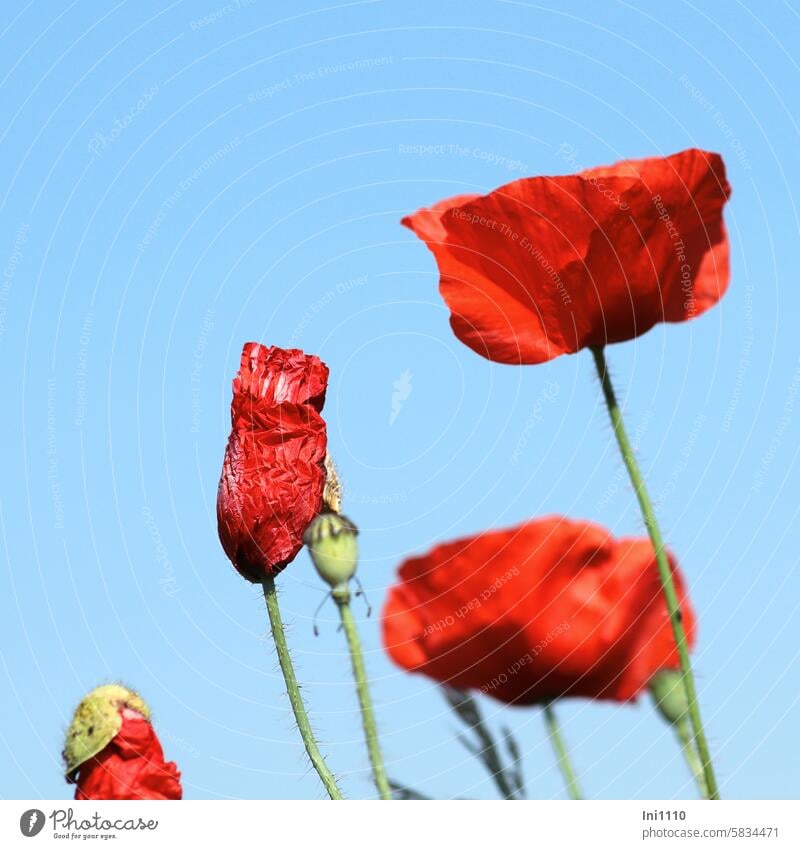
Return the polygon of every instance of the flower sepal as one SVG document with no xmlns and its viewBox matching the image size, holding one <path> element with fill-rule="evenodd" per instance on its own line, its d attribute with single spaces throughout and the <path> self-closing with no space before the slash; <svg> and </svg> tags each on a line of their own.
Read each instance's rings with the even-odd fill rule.
<svg viewBox="0 0 800 849">
<path fill-rule="evenodd" d="M 122 710 L 126 708 L 133 710 L 150 720 L 150 708 L 136 692 L 119 684 L 111 684 L 97 687 L 88 693 L 81 701 L 76 709 L 67 732 L 63 756 L 67 780 L 73 784 L 79 767 L 101 752 L 118 734 L 122 725 Z"/>
</svg>

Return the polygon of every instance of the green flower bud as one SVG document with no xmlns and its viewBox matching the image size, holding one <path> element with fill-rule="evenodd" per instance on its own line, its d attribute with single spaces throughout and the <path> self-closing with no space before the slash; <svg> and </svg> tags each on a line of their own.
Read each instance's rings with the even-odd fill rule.
<svg viewBox="0 0 800 849">
<path fill-rule="evenodd" d="M 662 670 L 651 679 L 649 686 L 650 691 L 658 710 L 667 721 L 673 724 L 677 724 L 686 718 L 688 713 L 688 700 L 681 673 L 676 670 Z"/>
<path fill-rule="evenodd" d="M 319 515 L 313 520 L 304 533 L 304 542 L 308 547 L 315 566 L 319 574 L 333 589 L 344 588 L 355 573 L 358 561 L 357 528 L 349 519 L 337 513 L 326 512 Z"/>
<path fill-rule="evenodd" d="M 122 710 L 128 707 L 150 720 L 150 709 L 137 693 L 119 684 L 111 684 L 98 687 L 89 692 L 79 704 L 67 732 L 63 754 L 66 775 L 69 780 L 81 765 L 99 753 L 118 733 L 122 724 Z"/>
</svg>

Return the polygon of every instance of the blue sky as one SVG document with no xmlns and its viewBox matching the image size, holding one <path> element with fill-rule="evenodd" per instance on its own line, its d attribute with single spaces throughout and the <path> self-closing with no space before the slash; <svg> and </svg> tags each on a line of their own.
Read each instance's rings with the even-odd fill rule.
<svg viewBox="0 0 800 849">
<path fill-rule="evenodd" d="M 264 1 L 142 3 L 5 3 L 0 22 L 0 264 L 0 423 L 5 449 L 0 494 L 0 796 L 67 798 L 58 756 L 72 708 L 90 687 L 118 678 L 138 688 L 150 703 L 166 751 L 182 768 L 186 798 L 320 798 L 292 726 L 259 592 L 237 576 L 216 541 L 215 494 L 229 421 L 230 383 L 243 341 L 254 340 L 317 352 L 332 369 L 326 412 L 331 446 L 348 490 L 344 509 L 361 528 L 361 578 L 376 609 L 402 557 L 454 536 L 554 512 L 600 521 L 621 535 L 643 532 L 611 435 L 588 352 L 529 369 L 495 365 L 473 354 L 451 336 L 431 255 L 398 221 L 403 214 L 450 194 L 484 191 L 526 174 L 549 174 L 698 146 L 723 153 L 734 193 L 726 214 L 732 245 L 732 284 L 722 304 L 691 323 L 659 328 L 607 351 L 669 543 L 683 566 L 701 622 L 695 669 L 724 797 L 796 797 L 800 784 L 794 741 L 800 717 L 798 524 L 800 347 L 789 317 L 798 315 L 798 64 L 798 3 L 511 2 L 293 4 L 282 11 Z M 358 610 L 390 774 L 435 797 L 494 795 L 481 769 L 455 741 L 456 723 L 432 684 L 400 673 L 381 652 L 377 619 Z M 671 735 L 644 700 L 622 707 L 575 701 L 558 710 L 587 796 L 624 799 L 694 795 Z M 310 619 L 324 591 L 304 552 L 280 578 L 282 605 L 299 674 L 324 749 L 350 796 L 372 795 L 345 647 L 329 605 L 315 639 Z M 484 702 L 492 726 L 511 725 L 522 744 L 529 795 L 560 798 L 563 790 L 537 709 L 509 710 Z M 393 416 L 392 393 L 398 380 L 407 396 Z"/>
</svg>

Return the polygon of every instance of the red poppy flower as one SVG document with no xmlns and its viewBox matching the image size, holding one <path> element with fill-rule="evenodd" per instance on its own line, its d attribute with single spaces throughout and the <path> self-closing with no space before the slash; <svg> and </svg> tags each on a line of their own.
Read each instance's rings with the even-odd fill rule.
<svg viewBox="0 0 800 849">
<path fill-rule="evenodd" d="M 250 581 L 259 582 L 278 573 L 294 559 L 302 546 L 303 532 L 321 508 L 326 477 L 325 462 L 327 439 L 325 423 L 320 414 L 324 402 L 329 369 L 316 357 L 295 349 L 286 350 L 248 342 L 243 349 L 240 369 L 233 382 L 232 429 L 225 454 L 218 492 L 217 510 L 219 535 L 224 550 L 238 571 Z"/>
<path fill-rule="evenodd" d="M 451 311 L 451 325 L 459 340 L 492 361 L 513 364 L 542 363 L 565 353 L 635 338 L 660 322 L 686 321 L 713 306 L 728 288 L 729 251 L 722 211 L 730 192 L 720 155 L 692 149 L 670 156 L 623 162 L 567 176 L 524 178 L 486 194 L 455 197 L 406 217 L 401 222 L 427 243 L 439 264 L 441 293 Z"/>
<path fill-rule="evenodd" d="M 149 721 L 139 713 L 129 708 L 124 708 L 121 712 L 122 723 L 119 730 L 110 742 L 96 755 L 80 765 L 76 780 L 76 785 L 75 800 L 133 800 L 178 800 L 182 798 L 180 775 L 175 762 L 165 762 L 161 745 Z"/>
<path fill-rule="evenodd" d="M 384 645 L 394 661 L 403 668 L 462 689 L 479 690 L 509 704 L 531 704 L 568 695 L 622 701 L 634 699 L 661 668 L 678 668 L 679 661 L 650 541 L 636 538 L 613 539 L 607 531 L 593 523 L 550 517 L 436 546 L 429 554 L 407 560 L 399 569 L 399 581 L 389 592 L 382 619 Z M 690 646 L 694 640 L 694 619 L 677 566 L 671 562 Z"/>
</svg>

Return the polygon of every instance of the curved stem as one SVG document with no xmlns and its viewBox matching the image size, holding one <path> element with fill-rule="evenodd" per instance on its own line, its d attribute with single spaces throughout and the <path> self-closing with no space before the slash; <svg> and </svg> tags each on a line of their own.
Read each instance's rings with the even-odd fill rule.
<svg viewBox="0 0 800 849">
<path fill-rule="evenodd" d="M 571 763 L 566 745 L 564 740 L 551 703 L 544 704 L 544 718 L 553 748 L 556 754 L 559 768 L 564 778 L 570 798 L 574 800 L 581 800 L 583 797 L 581 793 L 576 774 Z"/>
<path fill-rule="evenodd" d="M 289 698 L 306 751 L 330 798 L 334 800 L 344 799 L 334 777 L 327 766 L 319 749 L 305 709 L 286 640 L 273 578 L 267 578 L 262 583 L 264 595 L 272 632 L 280 665 L 286 685 Z"/>
<path fill-rule="evenodd" d="M 686 690 L 689 717 L 702 767 L 707 790 L 705 794 L 708 799 L 719 799 L 719 794 L 708 745 L 700 715 L 695 683 L 692 671 L 685 631 L 682 622 L 682 615 L 674 581 L 661 534 L 650 498 L 624 426 L 622 416 L 608 371 L 603 348 L 591 348 L 615 436 L 636 495 L 655 554 L 659 576 L 679 656 L 681 675 Z"/>
<path fill-rule="evenodd" d="M 707 797 L 707 789 L 702 765 L 692 739 L 691 730 L 685 718 L 674 724 L 676 735 L 678 737 L 684 757 L 696 783 L 702 797 Z"/>
<path fill-rule="evenodd" d="M 380 798 L 384 800 L 392 799 L 391 789 L 386 774 L 379 742 L 376 723 L 369 691 L 366 671 L 360 639 L 350 605 L 350 590 L 336 588 L 332 594 L 339 610 L 348 645 L 362 719 L 362 723 L 374 779 Z"/>
</svg>

